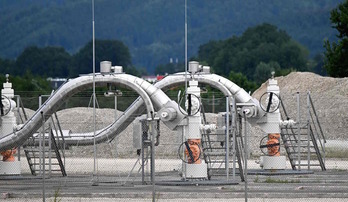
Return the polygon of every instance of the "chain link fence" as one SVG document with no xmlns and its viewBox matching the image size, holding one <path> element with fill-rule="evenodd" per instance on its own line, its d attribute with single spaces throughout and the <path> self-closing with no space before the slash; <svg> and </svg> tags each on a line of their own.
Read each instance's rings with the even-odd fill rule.
<svg viewBox="0 0 348 202">
<path fill-rule="evenodd" d="M 156 120 L 140 119 L 141 113 L 129 118 L 134 121 L 117 136 L 112 136 L 106 141 L 95 146 L 79 144 L 65 146 L 59 131 L 59 126 L 65 135 L 81 135 L 94 132 L 93 109 L 91 103 L 91 94 L 77 95 L 64 102 L 56 115 L 45 124 L 45 135 L 39 130 L 35 137 L 54 137 L 66 175 L 63 174 L 52 145 L 41 144 L 41 151 L 45 150 L 45 158 L 34 160 L 35 156 L 28 156 L 25 147 L 20 147 L 15 157 L 20 160 L 21 175 L 0 175 L 0 201 L 73 201 L 322 201 L 346 201 L 348 186 L 348 140 L 346 127 L 348 123 L 348 99 L 324 98 L 316 94 L 311 95 L 312 105 L 308 99 L 308 92 L 281 95 L 283 106 L 278 106 L 284 120 L 291 119 L 299 125 L 282 130 L 282 135 L 293 136 L 294 145 L 289 144 L 290 140 L 279 138 L 279 153 L 286 158 L 286 169 L 279 171 L 272 169 L 266 170 L 259 166 L 264 163 L 259 159 L 268 154 L 267 139 L 261 141 L 266 135 L 254 121 L 251 125 L 242 115 L 226 116 L 226 110 L 233 111 L 233 107 L 226 107 L 226 98 L 219 93 L 207 93 L 202 96 L 201 119 L 206 124 L 217 124 L 218 128 L 214 131 L 199 129 L 203 132 L 198 148 L 198 155 L 203 171 L 187 168 L 193 165 L 198 165 L 194 156 L 196 151 L 194 145 L 191 149 L 184 143 L 189 141 L 184 137 L 183 132 L 191 128 L 171 130 L 164 124 Z M 134 93 L 124 92 L 122 96 L 105 97 L 103 93 L 97 93 L 96 130 L 102 129 L 116 121 L 137 97 Z M 317 137 L 319 129 L 318 124 L 309 129 L 310 122 L 316 122 L 313 112 L 313 105 L 326 141 L 325 146 L 320 147 L 320 154 L 326 167 L 323 171 L 316 153 L 312 153 L 313 141 L 309 143 L 310 131 Z M 37 97 L 21 97 L 24 106 L 30 106 L 31 110 L 27 110 L 29 118 L 39 105 Z M 294 149 L 293 164 L 290 162 L 291 145 Z M 200 175 L 206 171 L 207 177 L 195 178 L 190 176 Z M 168 94 L 173 100 L 177 100 L 177 93 Z M 318 139 L 314 141 L 319 144 L 324 143 L 324 138 Z M 230 130 L 226 137 L 226 124 Z M 157 141 L 159 136 L 159 146 L 153 146 Z M 35 168 L 28 163 L 30 158 Z M 42 96 L 42 103 L 48 97 Z M 230 100 L 228 106 L 234 106 Z M 35 144 L 36 151 L 40 146 Z"/>
</svg>

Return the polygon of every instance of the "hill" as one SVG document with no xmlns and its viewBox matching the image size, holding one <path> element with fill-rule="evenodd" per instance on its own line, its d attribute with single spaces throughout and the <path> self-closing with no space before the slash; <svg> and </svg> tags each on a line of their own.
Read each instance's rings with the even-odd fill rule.
<svg viewBox="0 0 348 202">
<path fill-rule="evenodd" d="M 300 111 L 302 124 L 306 122 L 307 114 L 307 93 L 310 92 L 314 104 L 325 135 L 329 139 L 347 140 L 348 113 L 346 109 L 348 105 L 348 78 L 340 78 L 324 77 L 313 73 L 305 72 L 293 72 L 286 76 L 276 77 L 280 90 L 281 96 L 287 111 L 292 119 L 297 120 L 297 109 L 296 94 L 299 93 L 300 97 Z M 266 90 L 268 82 L 265 82 L 259 89 L 254 92 L 252 96 L 259 99 Z"/>
<path fill-rule="evenodd" d="M 233 0 L 221 0 L 217 1 L 205 0 L 188 0 L 188 51 L 189 57 L 196 55 L 198 46 L 212 40 L 226 39 L 234 35 L 239 35 L 249 27 L 266 22 L 273 24 L 289 33 L 293 38 L 309 48 L 312 56 L 323 51 L 323 39 L 335 40 L 335 30 L 331 28 L 329 18 L 330 11 L 337 6 L 340 0 L 307 0 L 279 1 L 247 0 L 243 1 Z M 119 0 L 98 0 L 95 4 L 96 37 L 100 39 L 115 39 L 123 41 L 130 49 L 135 67 L 146 67 L 150 72 L 159 64 L 168 63 L 169 58 L 178 58 L 179 62 L 184 60 L 184 1 L 174 1 L 154 0 L 150 1 L 136 0 L 127 1 Z M 0 2 L 0 58 L 16 58 L 24 48 L 31 45 L 44 46 L 62 46 L 71 53 L 75 53 L 92 38 L 92 26 L 91 1 L 87 0 L 53 0 L 49 1 L 41 0 L 32 1 L 20 0 L 14 1 L 6 0 Z"/>
</svg>

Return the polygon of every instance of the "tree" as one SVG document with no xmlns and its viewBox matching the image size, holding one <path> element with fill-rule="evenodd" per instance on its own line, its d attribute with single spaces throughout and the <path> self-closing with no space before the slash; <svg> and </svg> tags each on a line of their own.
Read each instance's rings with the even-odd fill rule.
<svg viewBox="0 0 348 202">
<path fill-rule="evenodd" d="M 45 93 L 49 93 L 52 89 L 49 81 L 46 79 L 39 76 L 33 76 L 31 73 L 27 71 L 21 76 L 14 76 L 10 75 L 9 79 L 12 84 L 14 89 L 15 89 L 16 94 L 20 94 L 25 91 L 26 92 L 30 91 L 36 93 L 32 93 L 39 95 Z M 5 83 L 6 79 L 5 75 L 1 74 L 0 75 L 0 83 Z"/>
<path fill-rule="evenodd" d="M 65 77 L 68 75 L 68 71 L 70 64 L 71 56 L 66 52 L 64 48 L 60 47 L 45 47 L 41 48 L 34 46 L 32 46 L 25 49 L 17 59 L 16 62 L 16 69 L 12 72 L 18 75 L 24 75 L 28 71 L 32 73 L 33 75 L 37 75 L 49 77 Z"/>
<path fill-rule="evenodd" d="M 260 83 L 267 81 L 271 76 L 271 73 L 274 72 L 278 71 L 280 70 L 280 66 L 277 62 L 271 61 L 270 63 L 266 63 L 262 62 L 259 63 L 256 68 L 254 77 L 255 82 Z"/>
<path fill-rule="evenodd" d="M 95 43 L 96 59 L 96 72 L 100 72 L 100 62 L 106 60 L 111 61 L 113 65 L 123 66 L 123 70 L 128 73 L 130 71 L 134 74 L 135 68 L 131 68 L 131 57 L 128 49 L 121 41 L 113 40 L 96 40 Z M 93 48 L 93 44 L 91 40 L 87 45 L 86 45 L 77 53 L 73 57 L 73 66 L 70 70 L 69 75 L 73 77 L 77 76 L 80 74 L 92 73 L 93 59 L 93 54 L 92 56 Z"/>
<path fill-rule="evenodd" d="M 338 43 L 332 42 L 332 44 L 327 40 L 325 41 L 324 46 L 326 48 L 325 57 L 326 57 L 324 66 L 330 76 L 337 77 L 348 77 L 348 16 L 348 2 L 347 0 L 343 3 L 339 4 L 338 8 L 331 11 L 331 15 L 330 19 L 333 26 L 339 32 L 338 37 L 339 39 Z"/>
<path fill-rule="evenodd" d="M 264 24 L 249 28 L 239 37 L 234 36 L 224 41 L 211 41 L 208 43 L 200 46 L 198 54 L 199 61 L 208 63 L 216 73 L 224 76 L 229 75 L 230 71 L 243 73 L 249 79 L 253 80 L 258 79 L 257 74 L 255 74 L 257 67 L 260 63 L 268 64 L 272 61 L 278 63 L 280 68 L 279 68 L 274 71 L 279 71 L 283 69 L 307 70 L 308 53 L 309 53 L 307 49 L 293 40 L 291 38 L 285 31 L 279 30 L 276 26 L 265 23 Z"/>
<path fill-rule="evenodd" d="M 319 54 L 318 52 L 309 62 L 309 67 L 311 71 L 322 76 L 326 76 L 328 75 L 326 70 L 324 66 L 324 63 L 325 57 L 323 53 Z"/>
<path fill-rule="evenodd" d="M 15 62 L 13 60 L 5 59 L 0 58 L 0 72 L 4 73 L 13 74 L 15 67 Z"/>
<path fill-rule="evenodd" d="M 159 65 L 155 68 L 155 72 L 156 76 L 157 74 L 161 75 L 170 74 L 174 73 L 181 72 L 185 71 L 185 67 L 184 63 L 179 63 L 181 64 L 175 63 L 170 63 L 166 64 Z"/>
<path fill-rule="evenodd" d="M 230 80 L 240 87 L 247 91 L 248 93 L 248 91 L 252 92 L 257 89 L 258 85 L 254 82 L 253 81 L 249 81 L 246 76 L 241 73 L 236 73 L 232 71 L 231 71 L 228 78 Z"/>
</svg>

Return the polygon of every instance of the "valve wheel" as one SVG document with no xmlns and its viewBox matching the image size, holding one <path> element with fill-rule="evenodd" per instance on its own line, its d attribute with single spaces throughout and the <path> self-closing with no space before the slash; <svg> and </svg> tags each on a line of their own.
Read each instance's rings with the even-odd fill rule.
<svg viewBox="0 0 348 202">
<path fill-rule="evenodd" d="M 269 113 L 275 112 L 278 109 L 280 105 L 280 101 L 281 101 L 278 95 L 272 92 L 266 92 L 261 96 L 259 101 L 261 109 L 266 112 Z"/>
<path fill-rule="evenodd" d="M 260 149 L 263 154 L 267 156 L 274 156 L 280 152 L 280 145 L 279 141 L 277 144 L 276 142 L 269 144 L 268 135 L 264 137 L 263 137 L 260 142 Z M 274 148 L 275 148 L 277 147 L 279 148 L 275 150 L 277 151 L 273 151 L 271 155 L 270 153 L 269 150 L 274 150 Z"/>
<path fill-rule="evenodd" d="M 1 112 L 1 116 L 4 116 L 7 115 L 11 110 L 12 105 L 11 107 L 11 101 L 7 96 L 3 95 L 1 97 L 0 108 Z M 4 104 L 2 103 L 6 100 L 8 100 L 9 106 L 7 110 L 5 112 L 4 109 Z"/>
<path fill-rule="evenodd" d="M 186 102 L 185 100 L 185 103 L 182 103 L 185 97 L 185 93 L 180 99 L 178 104 L 179 106 L 179 110 L 183 115 L 188 116 L 188 115 L 191 116 L 195 115 L 200 112 L 201 106 L 201 99 L 197 96 L 193 94 L 186 94 L 187 96 L 187 101 L 188 103 L 187 110 L 182 110 L 182 108 L 186 109 L 186 105 L 185 107 Z M 199 103 L 195 103 L 196 105 L 196 109 L 192 110 L 192 106 L 194 106 L 192 102 L 192 101 L 196 101 Z"/>
<path fill-rule="evenodd" d="M 188 142 L 186 141 L 182 143 L 181 143 L 178 150 L 178 155 L 181 160 L 185 163 L 189 163 L 192 164 L 196 162 L 200 159 L 201 159 L 201 148 L 199 144 L 194 144 L 197 145 L 199 148 L 199 155 L 194 159 L 190 161 L 186 161 L 184 157 L 185 156 L 184 152 L 188 147 Z"/>
</svg>

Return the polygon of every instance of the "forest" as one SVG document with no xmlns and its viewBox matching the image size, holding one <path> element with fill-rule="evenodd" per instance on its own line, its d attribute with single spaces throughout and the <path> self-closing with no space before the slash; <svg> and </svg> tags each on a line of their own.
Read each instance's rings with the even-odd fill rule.
<svg viewBox="0 0 348 202">
<path fill-rule="evenodd" d="M 264 24 L 249 28 L 240 37 L 234 36 L 226 40 L 212 41 L 200 46 L 197 56 L 190 58 L 198 61 L 202 64 L 210 65 L 215 73 L 229 78 L 248 90 L 253 91 L 263 82 L 268 79 L 272 71 L 276 71 L 276 75 L 285 75 L 292 71 L 316 71 L 315 66 L 320 65 L 322 61 L 322 57 L 317 61 L 310 59 L 308 49 L 294 40 L 284 31 L 277 28 L 276 26 L 264 23 Z M 77 77 L 78 75 L 91 73 L 92 68 L 92 40 L 75 54 L 71 55 L 62 47 L 42 47 L 32 46 L 27 48 L 20 54 L 16 60 L 0 60 L 0 71 L 19 76 L 32 76 L 71 78 Z M 148 74 L 146 69 L 138 69 L 133 66 L 129 50 L 121 41 L 111 40 L 96 40 L 96 72 L 99 72 L 99 63 L 104 60 L 109 60 L 115 65 L 119 65 L 123 66 L 126 73 L 140 76 Z M 155 69 L 155 74 L 163 74 L 184 71 L 184 64 L 173 62 L 161 65 L 158 65 Z"/>
<path fill-rule="evenodd" d="M 272 24 L 285 31 L 296 41 L 308 48 L 310 58 L 324 51 L 323 43 L 324 39 L 336 40 L 336 31 L 331 28 L 330 17 L 330 11 L 338 5 L 343 0 L 293 0 L 289 1 L 269 0 L 221 0 L 217 1 L 205 0 L 188 0 L 188 52 L 189 58 L 197 55 L 199 46 L 213 40 L 226 40 L 234 36 L 240 37 L 248 28 L 265 23 Z M 163 0 L 98 0 L 95 4 L 95 18 L 96 38 L 103 40 L 116 40 L 121 41 L 128 47 L 132 60 L 132 64 L 138 68 L 145 68 L 149 73 L 153 73 L 156 66 L 168 63 L 171 58 L 178 59 L 179 63 L 184 62 L 184 0 L 167 1 Z M 90 0 L 37 0 L 33 1 L 21 0 L 2 0 L 0 4 L 0 59 L 15 59 L 29 46 L 45 47 L 47 46 L 62 47 L 70 54 L 75 54 L 92 39 L 92 12 Z"/>
<path fill-rule="evenodd" d="M 188 10 L 191 11 L 189 18 L 189 60 L 196 60 L 203 64 L 211 66 L 213 72 L 229 78 L 248 91 L 253 91 L 270 76 L 272 70 L 278 75 L 285 75 L 292 71 L 310 71 L 326 76 L 326 69 L 330 70 L 330 75 L 336 70 L 328 62 L 324 65 L 325 60 L 324 56 L 335 55 L 337 45 L 334 41 L 331 47 L 330 42 L 342 37 L 341 30 L 337 29 L 340 35 L 336 36 L 335 23 L 340 23 L 334 20 L 332 6 L 337 6 L 331 1 L 319 0 L 302 2 L 300 6 L 287 2 L 290 6 L 298 8 L 295 18 L 304 17 L 303 9 L 307 7 L 307 14 L 315 11 L 326 15 L 311 15 L 296 28 L 300 29 L 305 24 L 313 24 L 315 20 L 319 20 L 317 26 L 312 26 L 313 29 L 322 28 L 320 33 L 303 32 L 299 35 L 290 34 L 295 30 L 288 29 L 296 24 L 283 23 L 279 26 L 269 23 L 261 23 L 247 27 L 228 37 L 202 31 L 209 24 L 209 30 L 221 31 L 214 22 L 223 22 L 227 30 L 230 25 L 228 20 L 238 16 L 233 10 L 237 6 L 247 6 L 233 1 L 222 1 L 215 5 L 210 5 L 209 1 L 204 1 L 200 4 L 194 1 L 190 1 Z M 53 14 L 59 15 L 62 9 L 75 9 L 73 5 L 82 8 L 86 1 L 76 1 L 72 3 L 68 1 L 36 1 L 31 4 L 26 9 L 22 8 L 27 2 L 22 0 L 22 5 L 9 1 L 0 3 L 0 12 L 4 17 L 0 21 L 5 26 L 0 29 L 0 36 L 2 49 L 0 49 L 0 72 L 12 74 L 16 83 L 23 77 L 23 82 L 27 82 L 31 79 L 31 85 L 19 84 L 21 90 L 45 89 L 45 77 L 57 77 L 72 78 L 82 74 L 91 73 L 92 61 L 92 42 L 90 38 L 83 44 L 70 43 L 71 38 L 76 42 L 85 37 L 73 30 L 67 35 L 58 32 L 50 33 L 49 41 L 41 32 L 42 28 L 48 32 L 46 25 L 58 20 L 48 22 L 46 18 L 40 19 L 41 24 L 37 25 L 36 19 L 30 20 L 31 14 L 36 12 L 36 17 L 44 11 L 54 10 Z M 122 29 L 112 37 L 108 37 L 106 33 L 114 33 L 111 25 L 96 41 L 96 70 L 99 71 L 99 62 L 105 60 L 111 60 L 114 65 L 122 65 L 126 73 L 139 76 L 149 74 L 160 74 L 171 73 L 184 70 L 184 65 L 182 57 L 183 51 L 176 48 L 183 46 L 182 35 L 179 44 L 174 41 L 162 43 L 164 33 L 176 28 L 171 25 L 162 26 L 167 15 L 175 16 L 177 13 L 157 12 L 156 6 L 160 5 L 169 10 L 173 9 L 171 3 L 165 3 L 161 1 L 152 1 L 152 5 L 146 1 L 125 3 L 121 1 L 116 5 L 124 8 L 118 11 L 127 10 L 129 4 L 137 8 L 135 3 L 144 4 L 143 12 L 153 9 L 152 15 L 157 14 L 157 18 L 152 18 L 153 22 L 140 26 L 136 26 L 136 31 L 128 28 L 135 25 L 124 23 Z M 259 18 L 263 18 L 267 12 L 270 16 L 278 15 L 281 19 L 284 13 L 279 13 L 283 9 L 276 1 L 266 5 Z M 205 23 L 201 23 L 201 19 L 194 11 L 197 6 L 201 12 L 209 5 L 213 8 L 211 12 L 216 14 L 213 19 L 207 18 Z M 24 30 L 16 30 L 20 33 L 10 33 L 22 20 L 23 14 L 27 15 L 25 24 L 29 24 L 28 29 L 23 39 L 18 36 Z M 130 40 L 120 35 L 125 34 L 129 37 L 134 36 L 139 30 L 151 28 L 150 35 L 142 35 Z M 65 23 L 64 28 L 59 27 L 60 22 L 56 22 L 55 30 L 69 30 L 69 25 Z M 109 5 L 110 1 L 99 1 L 96 11 L 104 5 Z M 146 39 L 150 44 L 151 50 L 144 48 Z M 127 22 L 134 18 L 127 18 L 128 14 L 120 21 Z M 173 53 L 180 52 L 180 54 L 167 55 L 165 48 Z M 15 22 L 10 26 L 5 23 L 4 19 Z M 220 14 L 225 12 L 227 19 L 222 20 Z M 309 40 L 302 40 L 300 36 L 308 35 Z M 324 35 L 327 37 L 318 42 L 313 42 Z M 161 33 L 156 32 L 156 26 L 161 27 Z M 250 11 L 251 17 L 246 19 L 251 21 L 254 12 Z M 199 34 L 195 35 L 195 29 L 202 30 Z M 18 9 L 24 12 L 14 16 Z M 82 16 L 74 16 L 71 20 L 76 20 Z M 5 81 L 4 75 L 0 75 L 0 80 Z M 26 45 L 16 44 L 24 40 Z M 296 12 L 293 10 L 284 10 L 284 12 Z M 178 29 L 178 36 L 184 33 Z M 308 44 L 311 39 L 315 46 Z M 8 13 L 9 9 L 13 8 L 14 12 Z M 41 29 L 30 30 L 34 26 Z M 204 38 L 205 34 L 209 34 L 209 38 Z M 167 18 L 167 23 L 174 19 Z M 14 37 L 22 40 L 13 41 Z M 34 37 L 26 38 L 34 33 Z M 10 45 L 12 40 L 16 45 Z M 46 13 L 49 17 L 53 13 Z M 218 7 L 222 10 L 213 10 Z M 237 28 L 241 30 L 244 25 Z M 40 40 L 35 42 L 37 36 Z M 222 2 L 225 7 L 220 7 Z M 147 19 L 143 13 L 144 17 L 143 21 Z M 175 39 L 170 33 L 171 39 Z M 43 9 L 37 10 L 38 6 Z M 134 9 L 135 14 L 138 9 Z M 66 16 L 59 21 L 64 20 Z M 118 39 L 114 38 L 119 35 Z"/>
</svg>

